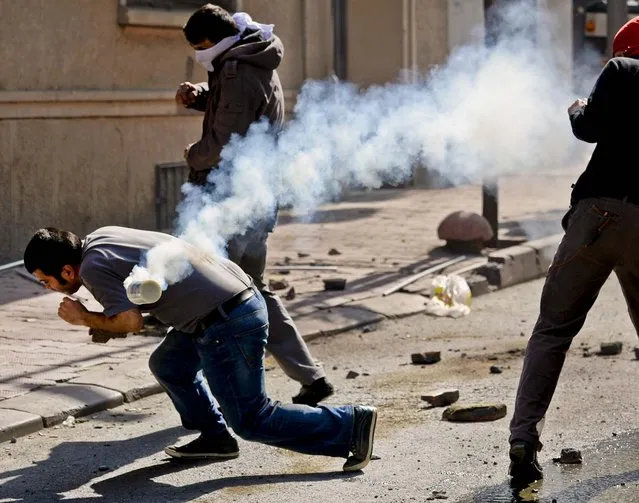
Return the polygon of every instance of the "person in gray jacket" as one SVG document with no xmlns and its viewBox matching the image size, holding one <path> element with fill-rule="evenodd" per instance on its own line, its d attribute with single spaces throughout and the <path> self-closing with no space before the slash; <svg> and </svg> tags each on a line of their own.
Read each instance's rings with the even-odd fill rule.
<svg viewBox="0 0 639 503">
<path fill-rule="evenodd" d="M 190 17 L 183 29 L 186 39 L 196 52 L 196 59 L 208 70 L 208 82 L 197 84 L 185 82 L 180 85 L 176 94 L 176 101 L 182 106 L 204 112 L 201 140 L 186 147 L 185 158 L 189 167 L 189 182 L 198 185 L 206 185 L 209 172 L 219 164 L 221 152 L 233 134 L 245 135 L 251 125 L 265 116 L 274 128 L 281 128 L 284 122 L 284 97 L 277 70 L 283 57 L 284 49 L 281 40 L 272 33 L 274 26 L 255 23 L 246 13 L 230 14 L 219 6 L 208 4 L 200 8 Z M 334 393 L 333 387 L 327 380 L 323 368 L 315 362 L 294 323 L 279 297 L 268 289 L 264 281 L 268 235 L 274 228 L 278 208 L 273 208 L 272 215 L 242 234 L 230 239 L 227 246 L 228 258 L 240 266 L 253 280 L 265 299 L 269 316 L 270 332 L 267 349 L 289 377 L 301 383 L 302 387 L 298 395 L 292 398 L 294 403 L 315 405 Z"/>
<path fill-rule="evenodd" d="M 268 321 L 264 300 L 247 275 L 235 264 L 224 258 L 205 254 L 177 238 L 162 233 L 112 226 L 98 229 L 82 239 L 70 232 L 54 228 L 40 229 L 33 235 L 24 252 L 24 267 L 49 289 L 69 295 L 84 285 L 104 308 L 102 312 L 89 311 L 80 301 L 65 296 L 59 307 L 58 316 L 70 324 L 117 333 L 133 332 L 141 329 L 143 322 L 142 312 L 148 312 L 172 328 L 150 357 L 149 364 L 151 370 L 172 401 L 185 427 L 201 433 L 196 439 L 182 446 L 170 446 L 164 451 L 175 459 L 234 458 L 239 455 L 238 442 L 227 430 L 227 422 L 241 438 L 302 453 L 346 458 L 345 472 L 363 469 L 371 459 L 377 415 L 375 407 L 286 405 L 269 399 L 265 390 L 264 350 L 268 335 Z M 151 249 L 163 245 L 182 250 L 191 267 L 191 272 L 168 286 L 154 303 L 141 305 L 132 302 L 124 285 L 135 266 L 141 263 Z M 224 412 L 223 417 L 215 403 L 213 395 Z"/>
</svg>

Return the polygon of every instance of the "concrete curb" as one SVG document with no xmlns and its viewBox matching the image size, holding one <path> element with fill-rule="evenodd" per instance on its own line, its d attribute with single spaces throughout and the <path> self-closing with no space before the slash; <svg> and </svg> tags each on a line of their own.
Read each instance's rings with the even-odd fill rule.
<svg viewBox="0 0 639 503">
<path fill-rule="evenodd" d="M 0 401 L 0 442 L 27 435 L 60 423 L 69 415 L 80 416 L 91 414 L 164 391 L 148 370 L 146 357 L 117 364 L 95 366 L 65 384 L 36 390 L 25 395 Z M 329 335 L 334 335 L 384 320 L 408 316 L 425 312 L 425 298 L 419 294 L 399 292 L 384 298 L 375 297 L 299 316 L 294 319 L 306 341 Z M 545 276 L 562 236 L 556 235 L 492 252 L 488 257 L 488 264 L 477 269 L 468 280 L 474 297 Z"/>
</svg>

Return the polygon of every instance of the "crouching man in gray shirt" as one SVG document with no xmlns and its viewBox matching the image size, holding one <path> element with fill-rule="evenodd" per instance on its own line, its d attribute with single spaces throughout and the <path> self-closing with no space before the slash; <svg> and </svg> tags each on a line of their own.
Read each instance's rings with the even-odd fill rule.
<svg viewBox="0 0 639 503">
<path fill-rule="evenodd" d="M 155 304 L 138 306 L 128 299 L 123 283 L 152 247 L 178 239 L 166 234 L 120 227 L 103 227 L 90 234 L 83 240 L 71 232 L 50 228 L 38 230 L 27 245 L 24 255 L 25 267 L 48 288 L 64 294 L 74 294 L 83 284 L 104 308 L 102 313 L 88 311 L 82 303 L 67 297 L 60 304 L 58 315 L 70 324 L 119 333 L 138 331 L 143 325 L 142 312 L 149 312 L 172 329 L 150 357 L 150 369 L 170 397 L 186 428 L 200 431 L 200 436 L 185 445 L 168 447 L 165 451 L 171 456 L 181 458 L 233 458 L 239 455 L 237 440 L 228 431 L 225 418 L 235 433 L 245 439 L 308 454 L 348 458 L 342 469 L 355 472 L 367 465 L 371 458 L 377 414 L 376 408 L 361 406 L 325 406 L 287 405 L 268 399 L 265 390 L 264 354 L 268 333 L 268 318 L 263 298 L 250 279 L 237 265 L 223 258 L 195 253 L 196 259 L 190 259 L 193 270 L 186 278 L 169 286 Z M 224 411 L 224 418 L 217 408 L 213 396 Z"/>
</svg>

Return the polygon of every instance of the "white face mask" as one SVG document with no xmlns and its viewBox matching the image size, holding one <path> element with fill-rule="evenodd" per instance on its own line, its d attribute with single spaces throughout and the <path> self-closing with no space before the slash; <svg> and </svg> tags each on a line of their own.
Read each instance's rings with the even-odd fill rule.
<svg viewBox="0 0 639 503">
<path fill-rule="evenodd" d="M 260 31 L 264 34 L 264 38 L 268 40 L 272 37 L 273 25 L 266 25 L 254 22 L 248 14 L 244 13 L 237 13 L 233 15 L 239 30 L 239 34 L 235 36 L 227 37 L 223 39 L 212 47 L 207 49 L 195 51 L 195 59 L 209 72 L 213 72 L 214 68 L 212 62 L 221 54 L 232 47 L 236 43 L 240 40 L 241 36 L 247 28 L 255 29 Z"/>
</svg>

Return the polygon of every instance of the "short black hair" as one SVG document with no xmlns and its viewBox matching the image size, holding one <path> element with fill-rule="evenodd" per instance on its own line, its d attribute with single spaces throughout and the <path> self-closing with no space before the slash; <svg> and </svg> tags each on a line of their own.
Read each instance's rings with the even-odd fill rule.
<svg viewBox="0 0 639 503">
<path fill-rule="evenodd" d="M 45 275 L 54 277 L 60 281 L 64 281 L 61 275 L 62 270 L 65 265 L 80 265 L 82 258 L 82 242 L 80 238 L 72 232 L 66 231 L 53 227 L 48 227 L 37 230 L 24 250 L 24 264 L 29 273 L 33 273 L 37 269 L 41 270 Z"/>
<path fill-rule="evenodd" d="M 191 15 L 183 28 L 184 35 L 188 42 L 193 45 L 197 45 L 207 39 L 213 43 L 217 43 L 227 37 L 233 36 L 238 34 L 239 30 L 236 23 L 228 11 L 217 5 L 209 3 L 201 7 Z"/>
</svg>

